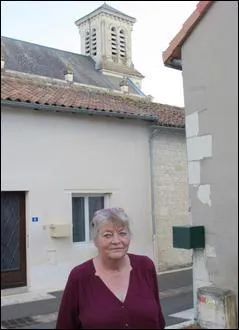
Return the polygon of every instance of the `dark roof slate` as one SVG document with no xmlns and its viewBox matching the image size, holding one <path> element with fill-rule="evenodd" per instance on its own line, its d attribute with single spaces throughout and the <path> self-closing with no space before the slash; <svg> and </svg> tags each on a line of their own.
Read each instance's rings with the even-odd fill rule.
<svg viewBox="0 0 239 330">
<path fill-rule="evenodd" d="M 95 63 L 91 57 L 52 48 L 19 40 L 6 37 L 1 37 L 1 51 L 3 54 L 5 62 L 5 69 L 20 72 L 64 80 L 64 72 L 69 64 L 72 68 L 75 82 L 83 84 L 106 88 L 116 90 L 120 90 L 119 81 L 110 79 L 100 71 L 95 69 Z M 133 93 L 137 94 L 137 90 L 132 90 Z"/>
</svg>

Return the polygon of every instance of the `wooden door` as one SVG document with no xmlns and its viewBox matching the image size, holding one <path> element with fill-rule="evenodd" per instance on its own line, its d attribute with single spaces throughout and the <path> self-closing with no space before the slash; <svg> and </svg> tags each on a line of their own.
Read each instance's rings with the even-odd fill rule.
<svg viewBox="0 0 239 330">
<path fill-rule="evenodd" d="M 27 285 L 26 276 L 26 226 L 25 203 L 25 192 L 10 191 L 2 191 L 1 194 L 1 289 L 25 286 Z"/>
</svg>

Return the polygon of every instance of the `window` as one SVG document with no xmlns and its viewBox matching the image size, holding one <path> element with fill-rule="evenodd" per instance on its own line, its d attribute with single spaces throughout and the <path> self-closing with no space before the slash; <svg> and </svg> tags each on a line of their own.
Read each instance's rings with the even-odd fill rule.
<svg viewBox="0 0 239 330">
<path fill-rule="evenodd" d="M 117 28 L 113 27 L 111 29 L 111 49 L 112 55 L 117 55 L 118 51 L 117 53 L 117 36 L 116 29 Z"/>
<path fill-rule="evenodd" d="M 94 27 L 92 30 L 92 40 L 91 38 L 92 46 L 92 55 L 95 56 L 97 55 L 97 41 L 96 30 Z"/>
<path fill-rule="evenodd" d="M 86 55 L 89 55 L 90 53 L 90 35 L 89 31 L 86 31 L 85 42 L 85 49 Z"/>
<path fill-rule="evenodd" d="M 113 61 L 119 54 L 121 61 L 125 62 L 126 60 L 126 37 L 125 33 L 123 29 L 121 29 L 117 32 L 116 28 L 112 26 L 111 31 L 111 53 Z"/>
<path fill-rule="evenodd" d="M 120 30 L 119 35 L 120 51 L 120 57 L 125 57 L 126 55 L 125 41 L 125 37 L 124 32 L 123 30 Z"/>
<path fill-rule="evenodd" d="M 72 196 L 72 207 L 73 235 L 73 243 L 80 242 L 88 242 L 91 240 L 90 229 L 90 222 L 92 219 L 94 212 L 105 207 L 105 195 L 94 195 L 90 196 Z"/>
</svg>

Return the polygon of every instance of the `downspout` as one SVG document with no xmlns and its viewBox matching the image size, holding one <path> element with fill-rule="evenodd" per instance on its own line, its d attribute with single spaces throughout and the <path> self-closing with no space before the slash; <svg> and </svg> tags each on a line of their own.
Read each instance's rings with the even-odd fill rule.
<svg viewBox="0 0 239 330">
<path fill-rule="evenodd" d="M 150 174 L 151 194 L 151 204 L 152 224 L 152 237 L 153 249 L 154 261 L 157 272 L 158 271 L 159 265 L 158 250 L 158 246 L 157 233 L 156 226 L 155 205 L 155 201 L 154 180 L 154 172 L 153 151 L 153 139 L 158 130 L 158 129 L 152 126 L 151 125 L 151 129 L 149 137 L 149 154 L 150 170 Z"/>
</svg>

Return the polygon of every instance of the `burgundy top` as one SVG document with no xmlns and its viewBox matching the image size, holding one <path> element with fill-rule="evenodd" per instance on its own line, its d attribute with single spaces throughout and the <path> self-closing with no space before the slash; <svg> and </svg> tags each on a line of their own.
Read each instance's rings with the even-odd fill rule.
<svg viewBox="0 0 239 330">
<path fill-rule="evenodd" d="M 129 286 L 124 302 L 121 302 L 95 273 L 93 260 L 91 259 L 76 267 L 70 273 L 63 295 L 56 325 L 56 329 L 164 329 L 165 323 L 160 304 L 157 281 L 156 271 L 153 262 L 148 257 L 131 254 L 128 254 L 132 268 L 130 275 Z"/>
</svg>

